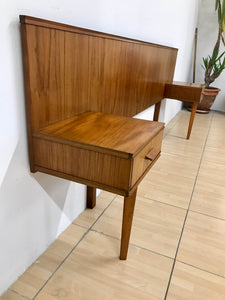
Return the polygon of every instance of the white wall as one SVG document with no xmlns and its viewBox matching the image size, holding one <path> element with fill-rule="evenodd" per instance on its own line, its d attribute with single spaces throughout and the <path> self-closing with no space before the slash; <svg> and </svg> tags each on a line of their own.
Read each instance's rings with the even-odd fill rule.
<svg viewBox="0 0 225 300">
<path fill-rule="evenodd" d="M 201 68 L 202 62 L 202 58 L 212 54 L 213 48 L 217 39 L 218 29 L 218 21 L 217 14 L 215 11 L 215 1 L 209 0 L 203 0 L 200 8 L 198 26 L 198 43 L 197 52 L 196 75 L 196 82 L 200 83 L 204 83 L 204 71 L 202 67 Z M 212 107 L 213 110 L 217 110 L 225 112 L 225 90 L 224 86 L 225 78 L 225 70 L 216 80 L 216 81 L 210 85 L 217 87 L 221 89 L 221 91 L 217 97 Z M 220 50 L 224 52 L 225 48 L 221 42 L 221 46 Z"/>
<path fill-rule="evenodd" d="M 2 0 L 0 4 L 0 64 L 1 68 L 0 77 L 0 211 L 0 295 L 22 273 L 71 222 L 85 208 L 85 187 L 80 185 L 40 173 L 30 174 L 28 164 L 25 122 L 22 63 L 18 15 L 25 14 L 79 26 L 177 47 L 179 51 L 175 76 L 177 80 L 188 80 L 194 32 L 198 7 L 198 0 L 166 0 L 162 1 L 144 0 L 114 0 L 110 1 L 102 0 L 41 0 L 37 1 L 21 0 Z M 180 103 L 164 102 L 161 119 L 167 121 L 179 111 Z M 142 114 L 143 118 L 152 118 L 152 108 Z"/>
</svg>

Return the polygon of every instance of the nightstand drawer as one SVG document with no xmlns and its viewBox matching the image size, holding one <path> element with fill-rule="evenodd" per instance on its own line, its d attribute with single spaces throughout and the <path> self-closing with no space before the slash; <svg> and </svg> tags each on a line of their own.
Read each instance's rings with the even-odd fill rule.
<svg viewBox="0 0 225 300">
<path fill-rule="evenodd" d="M 159 156 L 161 151 L 161 147 L 163 135 L 163 128 L 138 154 L 134 157 L 132 175 L 131 186 L 135 185 L 138 180 L 151 168 Z"/>
</svg>

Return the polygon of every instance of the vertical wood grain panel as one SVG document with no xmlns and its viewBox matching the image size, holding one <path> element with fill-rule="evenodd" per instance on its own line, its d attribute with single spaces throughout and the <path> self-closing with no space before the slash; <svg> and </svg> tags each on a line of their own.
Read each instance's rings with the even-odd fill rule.
<svg viewBox="0 0 225 300">
<path fill-rule="evenodd" d="M 64 110 L 63 107 L 65 90 L 64 81 L 64 62 L 65 58 L 64 45 L 64 32 L 30 25 L 31 26 L 27 26 L 29 63 L 30 68 L 29 71 L 30 79 L 32 124 L 34 130 L 63 119 L 63 114 Z"/>
<path fill-rule="evenodd" d="M 41 128 L 53 123 L 86 111 L 97 111 L 127 116 L 132 116 L 142 111 L 148 107 L 160 101 L 164 95 L 165 83 L 172 81 L 177 53 L 176 49 L 128 39 L 82 29 L 55 24 L 54 22 L 32 19 L 27 19 L 37 25 L 26 24 L 26 49 L 28 57 L 28 67 L 24 70 L 29 74 L 27 83 L 30 87 L 30 106 L 32 130 L 36 131 Z"/>
<path fill-rule="evenodd" d="M 127 116 L 132 116 L 142 111 L 148 107 L 160 101 L 163 97 L 164 93 L 165 83 L 172 81 L 175 66 L 176 56 L 176 52 L 172 49 L 161 47 L 144 45 L 95 37 L 89 37 L 89 109 L 95 111 L 100 111 L 106 113 L 110 113 Z"/>
<path fill-rule="evenodd" d="M 105 185 L 124 190 L 129 190 L 131 161 L 127 159 L 118 157 L 112 155 L 75 147 L 54 142 L 34 138 L 35 164 L 38 166 L 46 168 L 74 176 L 89 180 L 93 182 L 98 182 Z"/>
<path fill-rule="evenodd" d="M 29 76 L 31 91 L 31 112 L 32 126 L 35 131 L 40 128 L 72 116 L 76 114 L 87 110 L 88 94 L 87 82 L 88 74 L 88 36 L 84 35 L 69 33 L 63 31 L 28 25 L 27 28 L 29 67 Z"/>
<path fill-rule="evenodd" d="M 78 113 L 87 111 L 88 103 L 88 35 L 83 35 L 65 32 L 65 97 L 64 108 L 65 118 L 70 117 Z"/>
</svg>

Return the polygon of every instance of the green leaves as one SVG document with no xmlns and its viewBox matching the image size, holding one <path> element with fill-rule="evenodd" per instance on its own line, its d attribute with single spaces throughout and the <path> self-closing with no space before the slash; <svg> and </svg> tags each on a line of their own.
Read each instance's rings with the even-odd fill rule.
<svg viewBox="0 0 225 300">
<path fill-rule="evenodd" d="M 221 18 L 222 30 L 224 33 L 225 29 L 225 0 L 222 1 L 221 14 Z M 217 0 L 215 1 L 219 1 L 221 0 Z"/>
<path fill-rule="evenodd" d="M 214 48 L 212 56 L 212 61 L 216 61 L 217 59 L 218 53 L 218 49 Z"/>
<path fill-rule="evenodd" d="M 201 66 L 205 69 L 207 69 L 209 64 L 210 56 L 209 56 L 205 58 L 203 56 L 202 60 L 203 59 L 204 66 Z"/>
<path fill-rule="evenodd" d="M 217 40 L 214 47 L 213 51 L 212 56 L 208 55 L 207 57 L 203 58 L 203 64 L 202 66 L 205 70 L 205 86 L 208 87 L 221 73 L 225 68 L 225 50 L 223 53 L 219 55 L 220 44 L 222 40 L 222 42 L 225 47 L 225 35 L 224 37 L 225 31 L 225 0 L 215 0 L 215 10 L 217 11 L 218 15 L 218 33 Z"/>
<path fill-rule="evenodd" d="M 219 5 L 219 1 L 221 0 L 215 0 L 215 10 L 217 10 Z"/>
<path fill-rule="evenodd" d="M 222 0 L 222 2 L 221 4 L 221 0 L 215 0 L 215 8 L 216 12 L 218 9 L 219 14 L 221 14 L 221 20 L 222 32 L 225 32 L 225 0 Z"/>
<path fill-rule="evenodd" d="M 225 50 L 223 53 L 218 56 L 218 53 L 214 52 L 212 56 L 209 55 L 205 58 L 203 58 L 203 66 L 201 66 L 205 69 L 209 69 L 207 68 L 211 67 L 211 71 L 210 76 L 217 77 L 218 77 L 225 68 Z"/>
</svg>

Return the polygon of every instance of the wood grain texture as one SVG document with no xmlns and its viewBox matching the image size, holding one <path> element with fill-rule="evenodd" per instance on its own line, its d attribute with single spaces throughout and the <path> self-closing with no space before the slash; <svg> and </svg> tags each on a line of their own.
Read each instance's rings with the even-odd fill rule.
<svg viewBox="0 0 225 300">
<path fill-rule="evenodd" d="M 87 94 L 86 81 L 88 69 L 87 60 L 87 50 L 88 40 L 86 36 L 71 36 L 73 34 L 62 31 L 52 30 L 47 28 L 32 26 L 26 26 L 27 50 L 26 48 L 29 70 L 24 69 L 29 87 L 29 96 L 28 100 L 30 103 L 30 115 L 32 131 L 36 131 L 40 128 L 72 116 L 79 112 L 83 112 L 87 110 Z"/>
<path fill-rule="evenodd" d="M 134 159 L 133 165 L 133 169 L 131 185 L 133 186 L 136 182 L 146 170 L 149 170 L 149 168 L 155 160 L 157 160 L 160 154 L 161 150 L 162 141 L 163 135 L 163 130 L 161 130 L 146 146 L 142 149 Z M 151 160 L 147 159 L 146 157 L 150 151 L 150 150 L 154 150 L 155 154 L 154 158 Z"/>
<path fill-rule="evenodd" d="M 89 109 L 92 111 L 100 111 L 106 113 L 111 113 L 126 116 L 132 116 L 142 111 L 148 107 L 158 102 L 163 98 L 165 83 L 172 80 L 176 57 L 176 53 L 167 49 L 148 46 L 144 44 L 143 45 L 130 43 L 122 41 L 100 39 L 95 37 L 90 37 L 89 40 L 91 46 L 89 53 L 89 98 Z"/>
<path fill-rule="evenodd" d="M 126 260 L 127 258 L 128 249 L 131 231 L 132 224 L 134 211 L 135 203 L 136 199 L 137 189 L 128 197 L 125 197 L 124 200 L 123 215 L 122 228 L 121 239 L 120 258 L 122 260 Z"/>
<path fill-rule="evenodd" d="M 82 179 L 82 178 L 93 182 L 102 184 L 103 186 L 112 186 L 119 189 L 125 190 L 129 190 L 129 186 L 131 165 L 131 160 L 114 156 L 109 154 L 102 153 L 95 151 L 84 149 L 60 143 L 40 139 L 34 139 L 35 163 L 37 170 L 39 166 L 45 168 L 67 174 Z"/>
<path fill-rule="evenodd" d="M 101 33 L 97 33 L 89 30 L 69 26 L 69 32 L 67 26 L 44 20 L 21 16 L 22 27 L 26 29 L 22 33 L 27 42 L 23 42 L 26 63 L 23 67 L 29 92 L 27 99 L 30 105 L 29 116 L 31 123 L 31 131 L 35 131 L 48 125 L 86 111 L 98 111 L 126 116 L 132 116 L 163 99 L 165 83 L 172 81 L 176 61 L 177 49 L 162 46 Z"/>
<path fill-rule="evenodd" d="M 204 86 L 200 84 L 181 82 L 180 82 L 175 81 L 171 83 L 167 83 L 165 86 L 164 98 L 169 98 L 179 100 L 184 102 L 193 103 L 193 102 L 198 103 L 200 102 L 201 98 L 202 91 Z"/>
<path fill-rule="evenodd" d="M 30 171 L 35 173 L 34 162 L 33 141 L 32 135 L 33 131 L 32 126 L 32 116 L 31 111 L 32 107 L 31 98 L 31 90 L 29 78 L 29 69 L 30 69 L 28 57 L 28 49 L 27 30 L 25 24 L 21 24 L 21 35 L 22 49 L 23 59 L 24 79 L 25 99 L 27 100 L 25 101 L 26 107 L 26 117 L 27 129 L 28 147 L 29 159 Z"/>
<path fill-rule="evenodd" d="M 164 97 L 167 98 L 174 99 L 192 104 L 192 110 L 189 123 L 188 130 L 186 138 L 189 139 L 191 134 L 193 124 L 196 111 L 197 107 L 197 104 L 201 101 L 202 95 L 202 93 L 204 85 L 200 84 L 182 82 L 178 82 L 174 81 L 173 83 L 167 83 L 165 86 Z"/>
<path fill-rule="evenodd" d="M 143 44 L 150 45 L 156 47 L 168 49 L 172 49 L 176 51 L 179 49 L 167 46 L 151 43 L 144 41 L 125 37 L 111 34 L 92 30 L 75 26 L 69 25 L 62 23 L 52 21 L 34 17 L 24 15 L 20 15 L 20 23 L 22 24 L 33 25 L 46 28 L 55 29 L 67 32 L 76 33 L 104 38 L 113 39 L 123 41 L 127 41 L 138 44 Z"/>
<path fill-rule="evenodd" d="M 87 208 L 93 209 L 96 205 L 96 188 L 92 188 L 94 187 L 87 186 Z"/>
<path fill-rule="evenodd" d="M 153 121 L 158 121 L 159 119 L 160 109 L 161 105 L 161 101 L 157 103 L 156 103 L 154 108 L 154 112 Z"/>
<path fill-rule="evenodd" d="M 189 139 L 191 134 L 193 124 L 195 116 L 195 115 L 197 108 L 198 104 L 197 103 L 193 103 L 192 108 L 190 119 L 188 128 L 187 137 L 185 138 Z"/>
<path fill-rule="evenodd" d="M 135 186 L 133 190 L 127 191 L 123 189 L 119 189 L 112 186 L 108 186 L 98 182 L 82 178 L 78 177 L 65 173 L 53 170 L 54 169 L 48 169 L 44 167 L 38 166 L 36 166 L 36 171 L 37 171 L 51 175 L 61 178 L 65 179 L 79 183 L 96 188 L 102 189 L 109 192 L 117 194 L 123 196 L 129 196 L 133 191 L 136 187 Z"/>
<path fill-rule="evenodd" d="M 152 122 L 115 115 L 89 112 L 90 113 L 84 113 L 46 127 L 34 134 L 34 140 L 35 166 L 38 171 L 39 167 L 51 170 L 79 178 L 81 183 L 82 179 L 97 183 L 103 188 L 110 191 L 109 187 L 117 188 L 119 194 L 130 194 L 157 159 L 160 154 L 164 123 Z M 146 156 L 153 148 L 156 153 L 155 158 L 151 160 L 146 159 Z"/>
<path fill-rule="evenodd" d="M 77 115 L 73 117 L 40 129 L 34 136 L 43 138 L 45 137 L 53 139 L 57 141 L 63 140 L 63 143 L 67 143 L 74 145 L 83 146 L 84 144 L 91 149 L 101 151 L 114 154 L 114 155 L 127 157 L 134 156 L 147 144 L 157 135 L 160 130 L 164 128 L 164 123 L 154 122 L 109 114 L 105 114 L 98 112 L 85 112 Z"/>
</svg>

